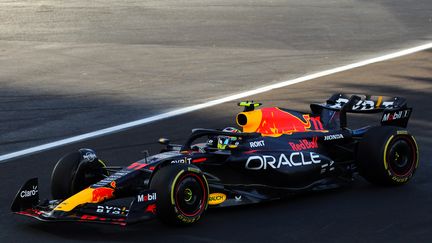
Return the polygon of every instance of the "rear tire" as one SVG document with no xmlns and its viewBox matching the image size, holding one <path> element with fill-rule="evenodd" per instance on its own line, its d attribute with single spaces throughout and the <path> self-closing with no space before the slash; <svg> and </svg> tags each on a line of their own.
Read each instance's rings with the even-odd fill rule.
<svg viewBox="0 0 432 243">
<path fill-rule="evenodd" d="M 364 136 L 360 142 L 358 148 L 356 158 L 359 168 L 360 173 L 365 179 L 374 184 L 383 185 L 399 185 L 406 184 L 413 175 L 418 165 L 418 147 L 414 137 L 402 128 L 389 126 L 371 128 Z"/>
<path fill-rule="evenodd" d="M 201 217 L 205 211 L 208 205 L 208 196 L 209 192 L 207 180 L 201 171 L 196 166 L 185 164 L 181 164 L 177 165 L 172 165 L 164 167 L 155 172 L 155 174 L 151 180 L 150 188 L 155 190 L 157 194 L 157 214 L 160 220 L 167 224 L 184 225 L 189 225 L 197 222 Z"/>
<path fill-rule="evenodd" d="M 54 199 L 65 199 L 71 196 L 85 188 L 105 178 L 109 174 L 103 162 L 97 158 L 93 150 L 87 149 L 81 149 L 78 151 L 72 152 L 67 154 L 58 160 L 52 172 L 51 179 L 51 193 Z"/>
</svg>

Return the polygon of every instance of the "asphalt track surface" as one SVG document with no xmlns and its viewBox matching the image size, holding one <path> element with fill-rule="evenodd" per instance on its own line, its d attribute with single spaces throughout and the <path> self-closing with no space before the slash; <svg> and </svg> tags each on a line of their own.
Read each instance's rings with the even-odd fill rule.
<svg viewBox="0 0 432 243">
<path fill-rule="evenodd" d="M 322 1 L 296 0 L 255 1 L 251 0 L 227 1 L 68 1 L 0 1 L 0 154 L 99 129 L 268 84 L 297 77 L 431 41 L 432 5 L 430 0 Z M 193 127 L 215 128 L 231 125 L 238 109 L 233 102 L 98 138 L 11 160 L 0 165 L 0 242 L 118 241 L 269 242 L 432 242 L 432 184 L 429 179 L 432 169 L 430 163 L 432 141 L 431 137 L 432 50 L 279 89 L 250 98 L 271 105 L 307 110 L 310 102 L 322 101 L 335 92 L 363 93 L 404 96 L 415 109 L 409 127 L 419 141 L 421 164 L 413 180 L 407 186 L 395 188 L 380 188 L 372 186 L 360 178 L 350 189 L 296 197 L 289 200 L 247 207 L 211 210 L 199 224 L 186 228 L 170 228 L 155 220 L 125 228 L 86 224 L 45 224 L 10 214 L 9 205 L 16 191 L 28 177 L 40 177 L 40 194 L 48 197 L 50 172 L 57 159 L 66 152 L 82 147 L 93 147 L 110 165 L 125 165 L 142 157 L 141 150 L 148 149 L 155 154 L 160 147 L 154 142 L 161 136 L 170 137 L 173 142 L 182 142 Z M 377 121 L 370 117 L 363 122 Z"/>
<path fill-rule="evenodd" d="M 325 1 L 303 0 L 275 0 L 271 1 L 251 0 L 223 0 L 89 1 L 85 0 L 63 1 L 44 0 L 40 1 L 0 0 L 0 154 L 14 151 L 126 122 L 181 107 L 192 105 L 242 91 L 285 80 L 425 43 L 431 42 L 432 4 L 430 0 L 350 0 Z"/>
<path fill-rule="evenodd" d="M 210 210 L 199 223 L 191 227 L 174 228 L 165 226 L 156 220 L 125 227 L 64 223 L 42 223 L 31 219 L 13 215 L 8 211 L 10 203 L 20 185 L 28 178 L 36 176 L 40 178 L 40 195 L 49 196 L 49 176 L 57 158 L 68 151 L 84 147 L 94 148 L 103 159 L 111 165 L 125 165 L 142 157 L 141 150 L 148 149 L 154 154 L 161 147 L 154 142 L 161 136 L 168 136 L 175 142 L 182 142 L 191 130 L 197 127 L 216 128 L 234 124 L 234 116 L 240 109 L 232 102 L 110 135 L 54 149 L 0 164 L 0 179 L 2 191 L 0 198 L 0 241 L 5 242 L 116 241 L 127 242 L 132 241 L 179 242 L 331 242 L 432 242 L 432 183 L 429 176 L 432 172 L 431 157 L 432 133 L 430 105 L 432 92 L 432 49 L 419 53 L 337 74 L 264 93 L 250 98 L 261 101 L 267 106 L 275 105 L 308 111 L 308 103 L 325 100 L 333 92 L 364 93 L 406 97 L 409 103 L 415 109 L 410 122 L 409 129 L 416 137 L 420 147 L 420 165 L 413 179 L 406 186 L 387 188 L 373 186 L 360 178 L 353 183 L 352 188 L 307 195 L 261 205 Z M 373 116 L 351 124 L 358 127 L 363 123 L 378 122 Z"/>
</svg>

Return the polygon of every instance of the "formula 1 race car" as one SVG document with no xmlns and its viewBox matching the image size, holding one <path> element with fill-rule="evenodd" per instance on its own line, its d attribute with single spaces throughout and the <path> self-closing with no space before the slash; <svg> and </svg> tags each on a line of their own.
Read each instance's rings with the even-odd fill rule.
<svg viewBox="0 0 432 243">
<path fill-rule="evenodd" d="M 18 192 L 11 208 L 14 213 L 33 217 L 43 221 L 73 221 L 106 223 L 122 225 L 156 217 L 167 223 L 176 224 L 191 224 L 198 221 L 208 207 L 222 207 L 258 203 L 283 198 L 296 193 L 336 188 L 351 183 L 354 175 L 359 174 L 371 183 L 382 185 L 401 185 L 407 183 L 413 175 L 418 165 L 418 147 L 414 138 L 406 129 L 412 109 L 408 107 L 405 98 L 376 96 L 335 94 L 324 104 L 311 104 L 311 112 L 307 113 L 274 107 L 258 109 L 261 104 L 252 102 L 240 102 L 245 110 L 237 115 L 236 120 L 242 131 L 233 127 L 221 130 L 205 129 L 194 129 L 183 145 L 170 144 L 168 139 L 158 140 L 164 146 L 161 153 L 149 156 L 126 167 L 108 167 L 98 158 L 93 150 L 83 149 L 67 154 L 58 161 L 53 170 L 51 180 L 51 192 L 54 200 L 39 201 L 37 177 L 27 181 Z M 383 113 L 380 125 L 351 129 L 347 127 L 347 112 L 352 113 Z"/>
</svg>

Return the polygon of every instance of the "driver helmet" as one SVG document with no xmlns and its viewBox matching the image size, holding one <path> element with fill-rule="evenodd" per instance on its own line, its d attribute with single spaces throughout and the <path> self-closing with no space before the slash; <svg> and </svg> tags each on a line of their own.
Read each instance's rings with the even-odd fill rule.
<svg viewBox="0 0 432 243">
<path fill-rule="evenodd" d="M 239 137 L 227 136 L 222 136 L 222 135 L 217 137 L 217 148 L 222 150 L 226 149 L 227 145 L 228 147 L 231 145 L 236 145 L 235 143 L 237 142 L 238 138 Z M 242 132 L 238 129 L 233 127 L 227 127 L 222 130 L 222 131 L 227 132 L 238 133 Z"/>
</svg>

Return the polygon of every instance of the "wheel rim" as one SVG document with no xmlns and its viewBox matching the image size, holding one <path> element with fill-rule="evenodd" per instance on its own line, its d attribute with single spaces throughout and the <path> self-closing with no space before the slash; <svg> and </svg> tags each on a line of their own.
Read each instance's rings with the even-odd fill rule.
<svg viewBox="0 0 432 243">
<path fill-rule="evenodd" d="M 189 173 L 184 175 L 179 179 L 177 184 L 175 188 L 175 200 L 177 209 L 184 215 L 189 217 L 193 217 L 199 215 L 204 209 L 205 203 L 206 197 L 207 199 L 205 186 L 203 180 L 196 174 Z"/>
<path fill-rule="evenodd" d="M 408 138 L 402 137 L 403 138 L 396 139 L 392 142 L 388 151 L 387 157 L 387 161 L 391 170 L 395 175 L 403 177 L 409 174 L 413 171 L 416 160 L 416 152 L 415 147 L 412 142 Z"/>
<path fill-rule="evenodd" d="M 186 188 L 184 191 L 184 199 L 186 203 L 191 202 L 193 201 L 194 197 L 193 192 L 190 188 Z"/>
</svg>

